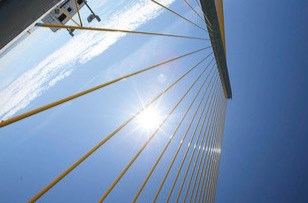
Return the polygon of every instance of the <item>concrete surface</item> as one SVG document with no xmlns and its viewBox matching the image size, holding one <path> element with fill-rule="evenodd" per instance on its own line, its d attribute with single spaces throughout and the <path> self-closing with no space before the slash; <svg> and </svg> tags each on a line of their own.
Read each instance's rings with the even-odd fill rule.
<svg viewBox="0 0 308 203">
<path fill-rule="evenodd" d="M 38 19 L 61 0 L 0 0 L 0 50 L 17 36 L 35 21 Z"/>
</svg>

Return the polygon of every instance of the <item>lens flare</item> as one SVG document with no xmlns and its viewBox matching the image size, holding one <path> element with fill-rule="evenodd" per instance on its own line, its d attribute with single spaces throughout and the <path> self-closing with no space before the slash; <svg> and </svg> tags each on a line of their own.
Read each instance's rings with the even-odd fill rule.
<svg viewBox="0 0 308 203">
<path fill-rule="evenodd" d="M 162 116 L 160 114 L 158 110 L 152 107 L 148 107 L 139 115 L 137 121 L 138 119 L 138 125 L 143 129 L 148 131 L 149 130 L 153 130 L 157 128 L 162 120 Z"/>
</svg>

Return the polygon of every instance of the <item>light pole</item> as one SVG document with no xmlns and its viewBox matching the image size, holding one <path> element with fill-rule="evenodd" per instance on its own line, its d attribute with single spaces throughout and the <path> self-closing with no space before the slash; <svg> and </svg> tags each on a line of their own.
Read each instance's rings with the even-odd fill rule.
<svg viewBox="0 0 308 203">
<path fill-rule="evenodd" d="M 91 9 L 86 0 L 83 0 L 83 1 L 89 10 L 90 10 L 92 14 L 89 15 L 87 19 L 89 21 L 87 22 L 91 22 L 95 17 L 99 23 L 101 20 L 98 15 L 96 15 L 92 9 Z"/>
</svg>

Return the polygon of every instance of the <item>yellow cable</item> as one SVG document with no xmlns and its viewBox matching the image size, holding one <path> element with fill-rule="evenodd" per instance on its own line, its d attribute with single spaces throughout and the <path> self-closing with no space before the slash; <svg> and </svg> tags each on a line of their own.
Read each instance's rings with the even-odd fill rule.
<svg viewBox="0 0 308 203">
<path fill-rule="evenodd" d="M 208 32 L 208 31 L 195 23 L 188 19 L 176 12 L 163 5 L 158 2 L 154 0 L 149 0 L 156 4 L 167 10 L 172 13 L 188 22 L 200 29 L 204 30 L 204 31 Z"/>
<path fill-rule="evenodd" d="M 72 171 L 85 160 L 90 156 L 110 139 L 118 132 L 134 119 L 136 117 L 141 113 L 149 106 L 155 102 L 163 95 L 167 92 L 180 81 L 190 73 L 198 66 L 196 65 L 195 65 L 183 75 L 180 77 L 157 96 L 141 109 L 123 123 L 111 133 L 102 140 L 90 150 L 63 172 L 46 186 L 28 201 L 30 202 L 34 202 L 37 200 L 53 187 L 67 175 Z"/>
<path fill-rule="evenodd" d="M 79 8 L 76 0 L 74 0 L 75 5 L 77 13 L 78 13 L 78 16 L 81 28 L 83 26 L 80 14 Z"/>
<path fill-rule="evenodd" d="M 208 74 L 206 78 L 204 80 L 203 84 L 202 84 L 194 98 L 189 107 L 182 118 L 175 130 L 170 137 L 167 143 L 153 166 L 145 179 L 139 189 L 134 198 L 132 202 L 136 202 L 136 201 L 143 189 L 149 179 L 154 171 L 158 164 L 174 137 L 184 120 L 188 114 L 195 101 L 200 93 L 205 84 L 206 80 L 207 81 L 209 74 Z M 203 94 L 201 102 L 202 102 L 206 93 L 206 90 Z M 204 69 L 206 70 L 209 66 L 209 65 Z"/>
<path fill-rule="evenodd" d="M 154 132 L 148 139 L 141 148 L 126 166 L 119 175 L 116 179 L 105 192 L 98 202 L 103 202 L 107 197 L 116 185 L 121 179 L 125 174 L 131 166 L 143 151 L 150 142 L 165 123 L 177 108 L 184 99 L 192 89 L 204 73 L 205 71 L 204 69 L 202 72 L 192 84 L 182 97 L 180 99 L 174 107 L 165 118 L 157 128 Z M 205 58 L 199 62 L 195 67 L 200 65 L 206 58 Z"/>
<path fill-rule="evenodd" d="M 179 59 L 199 52 L 206 49 L 210 48 L 211 47 L 207 47 L 205 48 L 199 49 L 195 51 L 176 57 L 160 63 L 154 65 L 146 68 L 126 75 L 112 80 L 94 87 L 88 89 L 72 95 L 48 104 L 21 114 L 0 122 L 0 128 L 11 124 L 21 120 L 52 108 L 64 103 L 75 99 L 85 95 L 103 88 L 120 81 L 147 71 L 168 63 Z"/>
<path fill-rule="evenodd" d="M 163 186 L 175 161 L 180 150 L 185 140 L 192 125 L 194 120 L 197 115 L 197 112 L 199 112 L 199 108 L 200 108 L 202 103 L 199 103 L 199 104 L 196 111 L 193 116 L 189 125 L 185 133 L 183 138 L 180 143 L 174 156 L 163 179 L 155 196 L 152 202 L 155 202 L 158 197 Z M 205 104 L 202 110 L 202 112 L 199 118 L 198 123 L 199 123 L 203 115 L 205 108 L 206 107 L 209 100 L 207 99 Z M 210 86 L 207 86 L 206 90 L 204 91 L 208 92 L 207 91 Z M 212 87 L 214 86 L 211 86 L 211 88 L 210 92 L 212 92 Z M 193 136 L 195 135 L 196 129 L 195 131 Z M 191 139 L 190 143 L 192 141 Z M 199 124 L 197 124 L 197 125 L 198 126 Z"/>
<path fill-rule="evenodd" d="M 167 199 L 167 201 L 169 201 L 171 197 L 173 190 L 178 179 L 182 168 L 185 161 L 187 157 L 188 153 L 190 149 L 195 136 L 197 132 L 198 130 L 199 132 L 199 124 L 201 124 L 201 129 L 197 137 L 196 144 L 194 145 L 198 144 L 201 134 L 200 132 L 203 130 L 204 124 L 209 112 L 207 107 L 206 112 L 204 119 L 202 123 L 201 122 L 202 117 L 201 116 L 195 128 L 193 135 L 189 143 L 189 145 L 186 150 L 185 155 L 184 155 L 180 166 L 177 173 L 175 180 L 174 179 L 173 184 L 171 190 L 169 192 Z M 211 101 L 210 104 L 212 103 L 213 99 L 211 98 L 210 97 Z M 203 109 L 203 113 L 204 111 L 206 109 Z M 205 105 L 204 108 L 206 107 Z M 194 146 L 193 148 L 195 149 Z M 214 86 L 214 83 L 213 84 Z"/>
<path fill-rule="evenodd" d="M 151 32 L 136 31 L 128 30 L 116 29 L 106 28 L 88 27 L 84 27 L 65 25 L 56 24 L 40 23 L 36 23 L 35 26 L 49 28 L 53 28 L 64 29 L 62 28 L 68 29 L 85 30 L 92 31 L 111 32 L 116 32 L 134 34 L 140 34 L 158 36 L 169 37 L 182 38 L 186 39 L 203 40 L 209 40 L 209 39 L 197 37 L 181 35 L 170 34 Z"/>
</svg>

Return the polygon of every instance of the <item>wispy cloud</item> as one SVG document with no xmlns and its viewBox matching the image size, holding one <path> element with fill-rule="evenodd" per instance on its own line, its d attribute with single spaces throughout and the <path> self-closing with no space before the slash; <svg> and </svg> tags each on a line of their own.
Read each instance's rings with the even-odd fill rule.
<svg viewBox="0 0 308 203">
<path fill-rule="evenodd" d="M 113 33 L 91 32 L 84 31 L 71 39 L 60 48 L 47 57 L 36 66 L 22 75 L 0 92 L 0 119 L 6 119 L 10 117 L 20 110 L 27 106 L 36 98 L 58 82 L 71 74 L 75 65 L 79 63 L 84 63 L 101 54 L 126 34 L 120 33 Z M 102 19 L 102 22 L 95 26 L 102 26 L 110 28 L 117 28 L 134 30 L 150 20 L 158 16 L 163 10 L 159 7 L 148 0 L 135 0 L 118 10 L 108 19 Z M 166 5 L 171 4 L 174 0 L 165 0 L 160 2 Z M 102 4 L 99 6 L 103 6 L 106 4 Z"/>
</svg>

